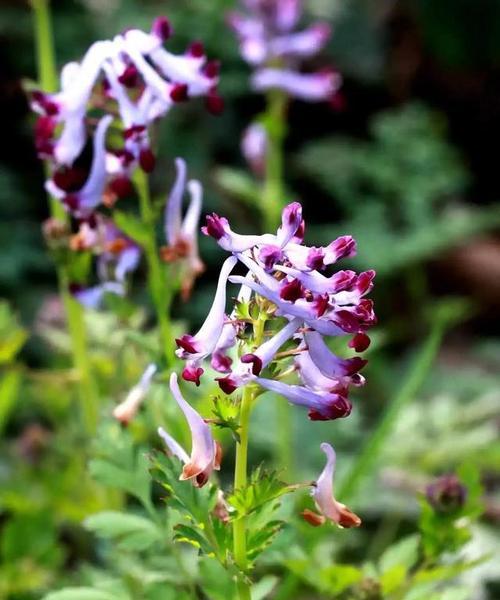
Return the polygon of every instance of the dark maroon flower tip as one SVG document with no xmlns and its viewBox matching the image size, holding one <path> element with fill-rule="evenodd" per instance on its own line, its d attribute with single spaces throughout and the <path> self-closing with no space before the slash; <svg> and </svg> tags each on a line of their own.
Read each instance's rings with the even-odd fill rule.
<svg viewBox="0 0 500 600">
<path fill-rule="evenodd" d="M 182 377 L 185 381 L 192 382 L 198 387 L 200 386 L 200 379 L 204 372 L 204 370 L 200 367 L 188 366 L 183 369 L 182 373 Z"/>
<path fill-rule="evenodd" d="M 442 476 L 426 488 L 426 494 L 427 500 L 436 511 L 443 514 L 452 513 L 460 509 L 464 506 L 467 496 L 467 488 L 463 485 L 455 474 L 448 474 Z"/>
<path fill-rule="evenodd" d="M 255 354 L 250 353 L 243 355 L 240 359 L 242 363 L 247 364 L 252 364 L 252 375 L 258 376 L 262 370 L 263 366 L 262 360 Z"/>
<path fill-rule="evenodd" d="M 85 169 L 78 167 L 62 167 L 55 172 L 52 178 L 55 185 L 60 189 L 66 192 L 74 192 L 82 188 L 87 178 L 88 173 Z"/>
<path fill-rule="evenodd" d="M 358 333 L 348 342 L 348 347 L 353 348 L 357 352 L 362 352 L 366 350 L 370 345 L 371 341 L 367 334 L 362 333 Z"/>
<path fill-rule="evenodd" d="M 79 220 L 79 223 L 85 223 L 92 229 L 96 229 L 98 224 L 98 221 L 96 213 L 92 213 L 86 216 L 86 217 Z"/>
<path fill-rule="evenodd" d="M 360 274 L 357 278 L 356 285 L 357 290 L 360 294 L 364 294 L 368 292 L 372 287 L 372 283 L 376 273 L 373 269 Z"/>
<path fill-rule="evenodd" d="M 313 306 L 316 312 L 318 318 L 324 315 L 324 314 L 329 307 L 330 306 L 329 301 L 329 297 L 327 293 L 322 295 L 316 296 L 313 302 Z"/>
<path fill-rule="evenodd" d="M 217 381 L 220 388 L 225 394 L 229 395 L 233 393 L 238 387 L 235 381 L 229 376 L 222 378 L 216 378 L 215 380 Z"/>
<path fill-rule="evenodd" d="M 211 91 L 205 98 L 205 104 L 208 111 L 213 115 L 218 116 L 223 113 L 224 109 L 224 99 L 219 95 L 218 95 L 217 91 Z"/>
<path fill-rule="evenodd" d="M 140 167 L 147 173 L 151 173 L 154 169 L 156 164 L 156 159 L 153 153 L 150 148 L 145 148 L 140 151 L 139 160 Z"/>
<path fill-rule="evenodd" d="M 77 211 L 79 207 L 80 203 L 78 196 L 73 194 L 68 194 L 63 198 L 62 202 L 65 207 L 71 212 Z"/>
<path fill-rule="evenodd" d="M 114 151 L 114 153 L 120 160 L 124 167 L 128 167 L 135 159 L 133 153 L 128 150 L 123 148 L 123 149 L 118 150 Z"/>
<path fill-rule="evenodd" d="M 305 294 L 305 290 L 301 283 L 298 279 L 294 279 L 289 282 L 285 282 L 282 286 L 280 290 L 280 298 L 283 300 L 292 302 L 292 303 L 296 302 L 300 298 L 304 298 Z"/>
<path fill-rule="evenodd" d="M 205 55 L 205 52 L 203 44 L 201 41 L 195 41 L 193 42 L 192 42 L 188 49 L 188 54 L 191 56 L 196 58 L 200 58 Z"/>
<path fill-rule="evenodd" d="M 82 285 L 74 282 L 70 283 L 69 283 L 68 287 L 69 291 L 72 295 L 75 295 L 80 292 L 84 289 Z"/>
<path fill-rule="evenodd" d="M 225 234 L 224 225 L 225 219 L 219 216 L 215 213 L 212 213 L 212 215 L 206 215 L 206 226 L 202 227 L 202 232 L 206 235 L 212 237 L 217 240 L 221 239 Z"/>
<path fill-rule="evenodd" d="M 180 338 L 176 338 L 175 341 L 178 347 L 184 350 L 190 354 L 195 354 L 198 352 L 198 348 L 196 346 L 196 340 L 190 335 L 184 335 Z"/>
<path fill-rule="evenodd" d="M 347 107 L 347 103 L 345 95 L 341 91 L 336 91 L 330 98 L 328 104 L 334 111 L 341 112 L 345 111 Z"/>
<path fill-rule="evenodd" d="M 177 83 L 173 85 L 173 86 L 170 92 L 170 98 L 175 102 L 182 102 L 187 101 L 189 97 L 188 94 L 188 86 L 185 84 Z"/>
<path fill-rule="evenodd" d="M 51 100 L 49 96 L 40 91 L 33 91 L 32 94 L 32 98 L 35 103 L 38 104 L 45 113 L 46 116 L 56 116 L 59 112 L 59 107 L 56 103 Z"/>
<path fill-rule="evenodd" d="M 335 253 L 337 259 L 340 259 L 355 256 L 357 248 L 356 247 L 356 241 L 350 236 L 343 236 L 335 240 L 332 245 L 332 249 Z"/>
<path fill-rule="evenodd" d="M 112 180 L 110 184 L 110 187 L 113 193 L 120 198 L 124 198 L 133 194 L 133 187 L 131 182 L 128 177 L 123 175 L 124 176 L 119 176 Z"/>
<path fill-rule="evenodd" d="M 139 135 L 143 133 L 146 129 L 145 125 L 132 125 L 132 126 L 128 128 L 123 131 L 123 136 L 125 140 L 127 140 L 131 138 Z"/>
<path fill-rule="evenodd" d="M 134 64 L 129 64 L 124 70 L 122 74 L 118 77 L 118 81 L 123 85 L 128 88 L 132 88 L 137 87 L 140 81 L 138 71 Z"/>
<path fill-rule="evenodd" d="M 357 373 L 367 365 L 368 361 L 359 357 L 354 357 L 345 361 L 346 375 L 351 376 Z"/>
<path fill-rule="evenodd" d="M 202 69 L 205 76 L 211 79 L 214 79 L 218 77 L 220 73 L 220 61 L 215 60 L 211 60 L 206 63 Z"/>
<path fill-rule="evenodd" d="M 348 417 L 351 413 L 352 409 L 352 404 L 346 397 L 338 396 L 336 400 L 330 404 L 326 406 L 324 410 L 318 411 L 314 409 L 311 409 L 308 414 L 310 420 L 315 421 L 335 420 L 335 419 Z"/>
<path fill-rule="evenodd" d="M 160 16 L 155 19 L 152 26 L 152 33 L 158 37 L 164 42 L 170 38 L 173 34 L 173 30 L 169 21 L 166 17 Z"/>
</svg>

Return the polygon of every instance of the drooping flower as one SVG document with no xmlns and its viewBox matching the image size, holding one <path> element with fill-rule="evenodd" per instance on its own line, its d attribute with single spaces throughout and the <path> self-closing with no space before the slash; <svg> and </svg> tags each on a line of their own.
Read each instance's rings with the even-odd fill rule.
<svg viewBox="0 0 500 600">
<path fill-rule="evenodd" d="M 177 375 L 173 373 L 170 379 L 170 389 L 174 398 L 185 416 L 191 432 L 192 442 L 192 447 L 190 456 L 162 427 L 158 428 L 158 433 L 172 454 L 184 463 L 183 470 L 179 480 L 192 480 L 195 486 L 200 487 L 206 484 L 213 470 L 220 469 L 221 451 L 220 446 L 213 438 L 209 426 L 197 412 L 188 403 L 183 397 L 178 386 Z"/>
<path fill-rule="evenodd" d="M 333 481 L 335 469 L 336 457 L 335 451 L 331 445 L 327 443 L 322 443 L 320 447 L 327 457 L 327 461 L 325 467 L 316 481 L 313 485 L 312 495 L 314 499 L 316 507 L 320 514 L 319 515 L 309 510 L 304 511 L 302 515 L 309 523 L 315 526 L 323 524 L 327 519 L 343 528 L 359 527 L 361 524 L 361 519 L 347 507 L 336 500 L 333 494 Z"/>
<path fill-rule="evenodd" d="M 113 409 L 113 416 L 122 423 L 126 425 L 134 418 L 143 402 L 150 388 L 154 376 L 157 371 L 157 366 L 154 364 L 150 364 L 143 373 L 139 381 L 130 391 L 124 400 Z"/>
<path fill-rule="evenodd" d="M 160 253 L 165 262 L 174 263 L 179 266 L 179 277 L 181 281 L 181 294 L 184 300 L 188 299 L 195 279 L 204 271 L 204 265 L 200 258 L 198 251 L 197 230 L 202 208 L 202 195 L 203 191 L 201 185 L 198 181 L 192 180 L 187 183 L 187 188 L 191 196 L 191 200 L 183 220 L 182 215 L 182 202 L 186 187 L 186 164 L 182 158 L 176 158 L 177 177 L 166 204 L 164 223 L 166 241 L 167 245 L 161 248 Z"/>
</svg>

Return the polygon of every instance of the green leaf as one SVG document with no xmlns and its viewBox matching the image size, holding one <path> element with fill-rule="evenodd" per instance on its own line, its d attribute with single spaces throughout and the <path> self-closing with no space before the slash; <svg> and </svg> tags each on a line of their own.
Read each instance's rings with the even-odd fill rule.
<svg viewBox="0 0 500 600">
<path fill-rule="evenodd" d="M 336 596 L 344 591 L 361 580 L 363 576 L 361 570 L 354 566 L 348 565 L 336 564 L 320 570 L 319 576 L 322 588 L 330 594 Z"/>
<path fill-rule="evenodd" d="M 259 187 L 254 181 L 246 172 L 230 168 L 218 168 L 215 173 L 215 179 L 217 183 L 223 190 L 236 197 L 255 208 L 261 192 Z"/>
<path fill-rule="evenodd" d="M 213 409 L 212 411 L 216 420 L 214 423 L 217 427 L 230 429 L 234 440 L 239 443 L 240 439 L 239 430 L 239 408 L 238 404 L 234 399 L 227 396 L 216 396 L 213 400 Z"/>
<path fill-rule="evenodd" d="M 236 489 L 228 496 L 227 501 L 235 510 L 234 518 L 240 518 L 248 515 L 258 510 L 282 496 L 295 490 L 295 486 L 290 486 L 279 480 L 275 471 L 266 471 L 260 466 L 253 471 L 247 486 L 243 489 Z"/>
<path fill-rule="evenodd" d="M 383 574 L 392 569 L 397 565 L 401 565 L 408 571 L 416 562 L 418 558 L 418 553 L 420 540 L 420 536 L 416 533 L 401 540 L 387 548 L 380 558 L 379 565 L 380 572 Z"/>
<path fill-rule="evenodd" d="M 407 570 L 405 566 L 401 564 L 394 564 L 384 572 L 380 579 L 380 583 L 382 587 L 382 590 L 385 595 L 388 595 L 396 591 L 399 587 L 405 583 L 407 574 Z"/>
<path fill-rule="evenodd" d="M 113 210 L 113 219 L 117 227 L 130 238 L 140 245 L 144 245 L 148 242 L 149 236 L 149 232 L 147 226 L 137 217 L 129 213 L 127 213 L 117 210 Z"/>
<path fill-rule="evenodd" d="M 107 592 L 93 588 L 87 587 L 72 587 L 70 588 L 65 588 L 59 591 L 52 592 L 44 596 L 43 600 L 122 600 L 126 597 L 120 595 L 120 596 Z"/>
<path fill-rule="evenodd" d="M 97 535 L 107 539 L 113 539 L 118 546 L 124 549 L 129 550 L 143 551 L 155 544 L 161 542 L 162 538 L 161 533 L 155 524 L 150 520 L 140 516 L 125 513 L 110 511 L 95 514 L 87 518 L 83 524 Z"/>
<path fill-rule="evenodd" d="M 257 528 L 252 527 L 248 527 L 247 538 L 247 555 L 249 560 L 253 561 L 271 544 L 278 533 L 282 530 L 285 525 L 285 522 L 281 520 L 273 520 L 266 523 L 266 524 Z"/>
</svg>

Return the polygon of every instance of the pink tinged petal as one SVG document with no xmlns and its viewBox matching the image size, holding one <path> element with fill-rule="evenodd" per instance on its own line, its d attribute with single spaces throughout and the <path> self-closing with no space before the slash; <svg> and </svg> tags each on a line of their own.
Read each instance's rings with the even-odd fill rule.
<svg viewBox="0 0 500 600">
<path fill-rule="evenodd" d="M 301 283 L 298 279 L 294 279 L 290 281 L 284 281 L 281 286 L 280 293 L 280 298 L 285 301 L 294 303 L 298 300 L 305 297 L 305 290 Z"/>
<path fill-rule="evenodd" d="M 337 91 L 341 83 L 341 79 L 339 74 L 332 72 L 321 72 L 309 74 L 300 73 L 290 70 L 271 68 L 263 68 L 255 73 L 252 78 L 252 82 L 253 88 L 257 91 L 263 91 L 271 89 L 279 89 L 285 91 L 291 96 L 304 101 L 315 102 L 319 102 L 327 100 Z"/>
<path fill-rule="evenodd" d="M 316 366 L 323 375 L 330 378 L 336 378 L 354 375 L 366 365 L 367 361 L 356 357 L 348 359 L 341 359 L 332 353 L 319 333 L 313 331 L 304 333 L 304 340 L 307 345 L 309 355 Z"/>
<path fill-rule="evenodd" d="M 106 158 L 105 139 L 107 130 L 113 119 L 112 116 L 104 116 L 99 122 L 94 135 L 94 148 L 91 168 L 89 176 L 85 184 L 78 193 L 79 204 L 78 209 L 81 213 L 89 212 L 100 204 L 105 186 L 106 182 Z"/>
<path fill-rule="evenodd" d="M 330 277 L 326 277 L 317 271 L 304 272 L 297 269 L 284 266 L 276 266 L 277 270 L 281 271 L 301 282 L 306 289 L 318 294 L 334 294 L 352 287 L 357 277 L 355 272 L 351 271 L 339 271 Z"/>
<path fill-rule="evenodd" d="M 177 381 L 177 375 L 173 373 L 170 379 L 170 389 L 175 399 L 185 416 L 191 432 L 192 440 L 192 447 L 190 459 L 185 465 L 182 473 L 179 479 L 184 480 L 195 478 L 202 473 L 213 468 L 215 457 L 215 444 L 209 426 L 203 419 L 187 402 L 183 397 L 180 391 Z"/>
<path fill-rule="evenodd" d="M 346 417 L 350 414 L 352 407 L 346 398 L 339 394 L 326 392 L 316 392 L 308 389 L 302 386 L 287 384 L 282 382 L 256 377 L 255 381 L 265 389 L 284 396 L 290 403 L 308 408 L 310 411 L 310 418 L 313 420 L 332 420 Z"/>
<path fill-rule="evenodd" d="M 324 261 L 325 265 L 333 264 L 338 260 L 344 258 L 356 256 L 357 247 L 356 249 L 356 241 L 350 236 L 342 236 L 330 243 L 325 249 L 325 257 Z"/>
<path fill-rule="evenodd" d="M 221 335 L 212 354 L 211 361 L 211 365 L 214 370 L 222 373 L 226 373 L 230 371 L 233 360 L 227 356 L 227 351 L 236 344 L 237 326 L 233 323 L 225 323 L 223 327 Z"/>
<path fill-rule="evenodd" d="M 284 256 L 282 249 L 278 246 L 270 245 L 264 245 L 260 250 L 258 255 L 259 259 L 263 264 L 266 271 L 272 271 L 276 263 L 282 260 Z"/>
<path fill-rule="evenodd" d="M 348 528 L 353 527 L 357 527 L 361 525 L 361 519 L 346 507 L 335 499 L 333 493 L 333 481 L 336 459 L 336 455 L 332 446 L 327 443 L 322 443 L 320 447 L 327 457 L 327 462 L 322 472 L 316 482 L 312 492 L 313 497 L 318 510 L 328 519 L 342 527 Z"/>
<path fill-rule="evenodd" d="M 172 246 L 178 241 L 181 232 L 182 216 L 182 202 L 186 184 L 186 162 L 182 159 L 178 157 L 175 161 L 176 171 L 176 179 L 170 193 L 166 204 L 164 225 L 165 231 L 165 237 L 168 244 Z"/>
<path fill-rule="evenodd" d="M 240 253 L 257 245 L 275 242 L 275 237 L 268 234 L 260 235 L 241 235 L 233 232 L 230 227 L 228 220 L 214 213 L 206 216 L 206 226 L 202 227 L 202 232 L 206 235 L 213 237 L 217 240 L 219 246 L 228 252 Z"/>
<path fill-rule="evenodd" d="M 161 427 L 157 429 L 159 435 L 162 439 L 171 453 L 175 456 L 185 464 L 189 462 L 190 459 L 188 454 L 186 452 L 175 439 L 171 436 Z"/>
<path fill-rule="evenodd" d="M 212 353 L 222 333 L 225 318 L 226 288 L 228 278 L 237 261 L 236 257 L 229 257 L 223 264 L 219 275 L 217 287 L 213 303 L 204 323 L 195 336 L 184 336 L 176 341 L 180 348 L 177 352 L 180 357 L 186 357 L 186 352 L 191 353 L 192 358 L 201 358 Z M 195 349 L 195 353 L 191 352 Z"/>
<path fill-rule="evenodd" d="M 282 247 L 284 247 L 293 239 L 302 223 L 303 220 L 302 215 L 302 206 L 297 202 L 293 202 L 285 207 L 282 212 L 282 221 L 277 233 L 277 243 Z"/>
<path fill-rule="evenodd" d="M 270 43 L 270 53 L 276 56 L 290 56 L 307 58 L 315 55 L 326 45 L 331 33 L 331 29 L 327 23 L 319 23 L 301 32 L 275 37 Z"/>
<path fill-rule="evenodd" d="M 172 27 L 168 19 L 163 16 L 155 18 L 152 25 L 151 34 L 155 36 L 163 43 L 169 39 L 173 33 Z"/>
<path fill-rule="evenodd" d="M 196 180 L 190 180 L 187 185 L 191 200 L 182 223 L 182 234 L 184 238 L 191 240 L 192 244 L 196 244 L 197 235 L 197 231 L 201 214 L 203 195 L 203 188 L 200 182 Z"/>
<path fill-rule="evenodd" d="M 245 129 L 242 137 L 241 146 L 242 153 L 245 159 L 255 173 L 260 176 L 264 174 L 268 143 L 268 137 L 265 127 L 258 123 L 254 123 Z"/>
<path fill-rule="evenodd" d="M 134 418 L 143 402 L 151 386 L 152 380 L 157 370 L 156 365 L 150 364 L 146 369 L 142 375 L 139 382 L 131 389 L 124 401 L 117 405 L 113 411 L 113 417 L 126 425 Z"/>
<path fill-rule="evenodd" d="M 145 82 L 154 92 L 158 96 L 162 99 L 168 99 L 173 86 L 163 79 L 158 73 L 145 59 L 141 53 L 130 41 L 128 35 L 125 39 L 124 37 L 121 44 L 123 50 L 129 57 L 142 76 Z"/>
</svg>

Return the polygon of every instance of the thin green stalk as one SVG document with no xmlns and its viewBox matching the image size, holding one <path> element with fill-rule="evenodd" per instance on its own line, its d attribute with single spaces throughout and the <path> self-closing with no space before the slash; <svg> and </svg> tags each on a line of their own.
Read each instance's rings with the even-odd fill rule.
<svg viewBox="0 0 500 600">
<path fill-rule="evenodd" d="M 264 221 L 265 230 L 274 231 L 279 224 L 281 213 L 285 201 L 284 180 L 284 166 L 283 145 L 286 129 L 285 119 L 288 100 L 286 94 L 278 90 L 274 90 L 268 93 L 267 102 L 267 108 L 265 119 L 268 141 L 266 153 L 265 178 L 262 195 L 262 202 L 261 209 Z"/>
<path fill-rule="evenodd" d="M 169 316 L 171 301 L 171 287 L 166 285 L 167 279 L 165 269 L 160 260 L 158 247 L 156 239 L 155 216 L 149 189 L 147 176 L 141 169 L 137 169 L 134 176 L 135 183 L 139 198 L 140 211 L 142 220 L 148 229 L 148 237 L 144 244 L 144 251 L 148 267 L 148 283 L 151 297 L 155 308 L 160 334 L 160 344 L 168 366 L 172 366 L 175 360 L 172 328 Z"/>
<path fill-rule="evenodd" d="M 354 495 L 362 481 L 368 476 L 373 466 L 376 462 L 383 449 L 385 441 L 392 431 L 402 410 L 412 401 L 424 382 L 432 366 L 441 345 L 447 322 L 446 318 L 438 314 L 432 325 L 429 335 L 418 354 L 402 386 L 389 405 L 372 435 L 355 461 L 347 475 L 339 486 L 338 497 L 347 502 Z"/>
<path fill-rule="evenodd" d="M 80 381 L 78 387 L 83 418 L 87 432 L 92 435 L 97 427 L 98 411 L 98 397 L 91 371 L 90 361 L 88 355 L 87 340 L 84 322 L 83 310 L 80 304 L 74 300 L 69 290 L 69 279 L 66 267 L 61 265 L 57 269 L 60 293 L 62 298 L 72 343 L 73 363 L 78 372 Z M 50 93 L 57 90 L 57 75 L 53 37 L 52 23 L 49 5 L 49 0 L 32 0 L 32 5 L 34 17 L 34 29 L 36 44 L 36 52 L 39 83 L 43 91 Z M 49 195 L 49 205 L 51 216 L 65 222 L 69 222 L 67 216 L 59 201 Z M 46 176 L 50 175 L 48 163 L 44 164 Z"/>
<path fill-rule="evenodd" d="M 251 385 L 246 385 L 243 391 L 240 413 L 239 440 L 236 447 L 236 455 L 234 481 L 234 489 L 241 489 L 245 487 L 247 483 L 247 464 L 248 450 L 249 428 L 251 409 L 254 398 L 254 392 Z M 234 559 L 237 566 L 244 572 L 247 568 L 247 551 L 246 528 L 246 519 L 243 517 L 234 521 L 233 526 L 233 545 Z M 237 584 L 238 592 L 240 600 L 250 600 L 251 594 L 249 585 L 241 577 Z"/>
</svg>

